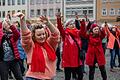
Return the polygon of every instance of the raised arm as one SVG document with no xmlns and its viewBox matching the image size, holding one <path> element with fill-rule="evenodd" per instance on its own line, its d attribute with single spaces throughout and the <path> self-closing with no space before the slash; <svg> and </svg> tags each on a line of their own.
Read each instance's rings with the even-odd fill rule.
<svg viewBox="0 0 120 80">
<path fill-rule="evenodd" d="M 13 15 L 20 18 L 20 27 L 21 37 L 22 45 L 24 49 L 26 52 L 27 53 L 28 53 L 31 47 L 32 43 L 32 37 L 31 32 L 26 25 L 25 20 L 25 15 L 24 14 L 19 12 L 20 13 L 15 13 L 17 14 Z"/>
<path fill-rule="evenodd" d="M 2 27 L 2 22 L 0 22 L 0 45 L 1 43 L 2 38 L 3 34 Z"/>
<path fill-rule="evenodd" d="M 84 38 L 88 38 L 89 36 L 87 33 L 85 21 L 83 20 L 81 21 L 80 22 L 81 26 L 80 27 L 80 36 Z"/>
<path fill-rule="evenodd" d="M 100 30 L 101 32 L 101 36 L 100 34 L 101 39 L 105 38 L 106 35 L 105 28 L 101 28 Z"/>
<path fill-rule="evenodd" d="M 20 35 L 20 34 L 17 28 L 15 28 L 17 27 L 12 24 L 10 19 L 6 18 L 4 22 L 4 26 L 2 26 L 6 29 L 11 29 L 13 36 L 12 34 L 14 41 L 17 41 L 19 39 Z"/>
<path fill-rule="evenodd" d="M 76 17 L 75 22 L 75 26 L 79 31 L 80 29 L 80 23 L 79 18 L 77 12 L 75 14 L 75 19 Z"/>
<path fill-rule="evenodd" d="M 111 33 L 108 27 L 107 23 L 104 25 L 104 29 L 108 37 L 109 35 L 110 37 L 110 33 Z"/>
<path fill-rule="evenodd" d="M 63 39 L 64 41 L 65 37 L 65 31 L 61 22 L 61 13 L 57 13 L 56 17 L 57 15 L 57 26 Z"/>
<path fill-rule="evenodd" d="M 52 49 L 56 49 L 56 47 L 58 43 L 58 41 L 60 37 L 60 33 L 58 29 L 57 30 L 57 26 L 56 28 L 49 19 L 45 16 L 41 16 L 40 19 L 40 21 L 47 25 L 48 28 L 51 34 L 50 35 L 48 38 L 48 40 L 49 44 L 54 48 Z"/>
<path fill-rule="evenodd" d="M 53 33 L 59 34 L 59 29 L 58 31 L 57 27 L 55 27 L 49 19 L 45 16 L 40 16 L 40 21 L 47 25 L 47 26 L 52 34 Z"/>
</svg>

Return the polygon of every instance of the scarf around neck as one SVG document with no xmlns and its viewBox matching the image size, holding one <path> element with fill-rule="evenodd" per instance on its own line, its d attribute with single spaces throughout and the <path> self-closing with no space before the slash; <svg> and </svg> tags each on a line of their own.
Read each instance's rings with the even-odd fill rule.
<svg viewBox="0 0 120 80">
<path fill-rule="evenodd" d="M 49 60 L 54 61 L 56 60 L 56 55 L 54 49 L 46 42 L 45 42 L 42 44 L 35 42 L 35 46 L 33 50 L 32 60 L 31 65 L 31 71 L 34 72 L 45 72 L 45 66 L 46 68 L 45 64 L 45 60 L 44 55 L 42 48 L 43 47 L 45 49 Z"/>
<path fill-rule="evenodd" d="M 75 28 L 72 29 L 66 28 L 66 30 L 70 35 L 74 37 L 78 37 L 78 30 Z"/>
</svg>

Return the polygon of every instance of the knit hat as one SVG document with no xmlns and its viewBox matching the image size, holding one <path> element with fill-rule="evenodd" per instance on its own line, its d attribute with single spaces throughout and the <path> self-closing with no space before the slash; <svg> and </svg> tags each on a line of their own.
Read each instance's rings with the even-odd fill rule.
<svg viewBox="0 0 120 80">
<path fill-rule="evenodd" d="M 90 28 L 91 30 L 96 27 L 99 26 L 95 23 L 93 24 L 92 24 Z"/>
<path fill-rule="evenodd" d="M 69 25 L 70 24 L 75 24 L 75 20 L 71 19 L 69 19 L 65 21 L 65 27 Z"/>
</svg>

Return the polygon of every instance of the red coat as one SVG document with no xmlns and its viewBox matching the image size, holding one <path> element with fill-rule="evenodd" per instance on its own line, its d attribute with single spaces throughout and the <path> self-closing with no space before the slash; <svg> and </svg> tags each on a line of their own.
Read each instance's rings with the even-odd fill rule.
<svg viewBox="0 0 120 80">
<path fill-rule="evenodd" d="M 101 37 L 92 38 L 94 37 L 91 35 L 89 35 L 89 39 L 88 48 L 86 56 L 86 63 L 87 65 L 91 65 L 91 67 L 94 63 L 95 59 L 96 59 L 99 66 L 101 65 L 105 65 L 105 59 L 104 52 L 102 46 L 102 41 Z M 104 36 L 104 35 L 103 34 L 103 36 Z"/>
<path fill-rule="evenodd" d="M 57 20 L 58 28 L 61 34 L 63 42 L 63 46 L 62 61 L 62 67 L 79 67 L 77 66 L 82 65 L 82 63 L 80 59 L 79 60 L 78 52 L 78 48 L 75 42 L 72 38 L 69 32 L 68 33 L 69 29 L 65 30 L 64 31 L 63 27 L 61 23 L 61 19 L 59 18 L 57 18 Z M 80 47 L 81 47 L 82 44 L 80 38 L 79 34 L 80 36 L 80 31 L 76 29 L 74 29 L 74 33 L 77 35 L 74 35 L 74 39 L 76 40 Z"/>
</svg>

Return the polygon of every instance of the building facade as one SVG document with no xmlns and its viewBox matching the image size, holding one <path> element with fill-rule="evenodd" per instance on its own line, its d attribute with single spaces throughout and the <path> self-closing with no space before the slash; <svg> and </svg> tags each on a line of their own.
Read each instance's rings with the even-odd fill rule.
<svg viewBox="0 0 120 80">
<path fill-rule="evenodd" d="M 0 20 L 1 20 L 6 17 L 7 14 L 9 13 L 11 16 L 11 18 L 13 14 L 17 12 L 23 12 L 26 16 L 28 12 L 27 8 L 28 10 L 27 5 L 27 0 L 0 0 Z M 28 17 L 27 15 L 26 17 Z"/>
<path fill-rule="evenodd" d="M 2 20 L 8 13 L 8 11 L 11 15 L 11 17 L 14 13 L 19 12 L 23 12 L 26 16 L 27 19 L 35 19 L 39 17 L 41 15 L 45 15 L 50 17 L 50 19 L 55 19 L 55 15 L 57 11 L 62 11 L 62 0 L 0 0 L 0 20 Z"/>
<path fill-rule="evenodd" d="M 30 8 L 29 13 L 29 18 L 34 18 L 32 19 L 39 17 L 41 15 L 45 15 L 50 17 L 50 19 L 55 19 L 56 18 L 56 14 L 58 11 L 62 11 L 62 7 L 61 2 L 62 4 L 61 0 L 30 0 L 30 5 L 29 10 Z"/>
<path fill-rule="evenodd" d="M 95 17 L 96 13 L 96 0 L 65 0 L 64 4 L 65 3 L 64 7 L 65 5 L 64 10 L 65 18 L 64 16 L 65 19 L 72 18 L 76 17 L 74 16 L 76 11 L 80 17 L 81 18 L 86 18 L 91 20 L 95 20 L 96 16 Z"/>
<path fill-rule="evenodd" d="M 117 23 L 116 20 L 119 15 L 120 17 L 120 0 L 95 0 L 97 1 L 96 4 L 97 2 L 96 9 L 97 7 L 96 11 L 97 15 L 96 16 L 97 21 L 102 23 L 106 21 L 110 23 L 114 23 L 112 24 Z"/>
<path fill-rule="evenodd" d="M 2 20 L 9 12 L 11 15 L 11 17 L 14 13 L 19 12 L 23 12 L 26 16 L 27 19 L 35 19 L 39 17 L 41 15 L 45 15 L 50 17 L 50 19 L 55 19 L 55 16 L 56 12 L 60 11 L 64 17 L 64 19 L 70 18 L 74 18 L 75 12 L 77 12 L 80 17 L 80 18 L 95 19 L 96 17 L 96 0 L 0 0 L 0 20 Z"/>
</svg>

